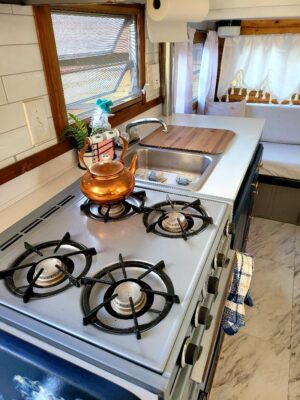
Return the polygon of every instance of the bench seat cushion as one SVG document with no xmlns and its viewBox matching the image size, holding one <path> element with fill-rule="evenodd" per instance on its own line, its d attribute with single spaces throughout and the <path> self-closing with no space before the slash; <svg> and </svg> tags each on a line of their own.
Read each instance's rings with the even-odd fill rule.
<svg viewBox="0 0 300 400">
<path fill-rule="evenodd" d="M 264 175 L 268 175 L 286 178 L 291 179 L 295 179 L 300 180 L 300 145 L 292 144 L 285 144 L 266 142 L 262 142 L 264 147 L 263 156 L 263 166 L 260 170 L 260 173 Z"/>
<path fill-rule="evenodd" d="M 246 109 L 246 117 L 259 118 L 264 118 L 266 122 L 262 134 L 262 140 L 266 142 L 288 144 L 300 144 L 300 113 L 299 106 L 295 106 L 260 104 L 247 104 Z"/>
</svg>

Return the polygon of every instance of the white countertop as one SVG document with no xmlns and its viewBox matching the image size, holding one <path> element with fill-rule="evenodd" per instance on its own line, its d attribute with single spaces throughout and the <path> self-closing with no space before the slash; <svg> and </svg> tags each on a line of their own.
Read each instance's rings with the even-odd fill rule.
<svg viewBox="0 0 300 400">
<path fill-rule="evenodd" d="M 193 115 L 183 114 L 176 114 L 169 117 L 162 117 L 168 124 L 199 127 L 228 129 L 234 131 L 236 134 L 235 138 L 229 144 L 225 152 L 221 157 L 216 166 L 199 192 L 204 195 L 213 196 L 232 202 L 235 200 L 243 179 L 260 138 L 264 124 L 264 119 Z M 76 180 L 81 176 L 83 171 L 78 169 L 75 162 L 68 161 L 64 167 L 63 173 L 57 172 L 57 176 L 48 180 L 44 180 L 42 185 L 31 193 L 26 195 L 12 204 L 11 202 L 4 208 L 0 211 L 0 233 L 35 209 Z M 30 172 L 3 185 L 3 193 L 8 190 L 13 190 L 14 180 L 19 186 L 23 179 L 29 179 Z M 32 174 L 36 175 L 42 171 L 55 167 L 55 160 L 60 160 L 58 158 L 33 170 Z M 138 128 L 142 138 L 158 127 L 152 124 L 150 130 L 148 126 Z"/>
</svg>

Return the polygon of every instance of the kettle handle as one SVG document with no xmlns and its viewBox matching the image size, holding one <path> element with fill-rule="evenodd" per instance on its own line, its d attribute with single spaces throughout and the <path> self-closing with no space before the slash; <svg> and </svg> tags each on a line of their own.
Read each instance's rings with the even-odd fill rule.
<svg viewBox="0 0 300 400">
<path fill-rule="evenodd" d="M 124 163 L 124 158 L 128 148 L 128 142 L 124 137 L 120 135 L 119 138 L 120 136 L 120 138 L 123 142 L 123 147 L 120 157 L 120 161 L 123 165 Z"/>
<path fill-rule="evenodd" d="M 84 155 L 86 151 L 90 145 L 90 141 L 89 138 L 86 138 L 84 141 L 84 145 L 82 149 L 80 150 L 79 155 L 80 162 L 84 165 L 87 170 L 89 169 L 89 168 L 85 162 L 84 159 Z"/>
</svg>

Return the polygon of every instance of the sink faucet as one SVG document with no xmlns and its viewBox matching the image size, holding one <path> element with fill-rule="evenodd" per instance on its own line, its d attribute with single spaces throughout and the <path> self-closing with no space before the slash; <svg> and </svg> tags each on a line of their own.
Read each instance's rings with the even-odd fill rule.
<svg viewBox="0 0 300 400">
<path fill-rule="evenodd" d="M 166 123 L 162 120 L 157 118 L 143 118 L 129 123 L 127 124 L 125 130 L 129 137 L 130 137 L 130 130 L 131 128 L 142 124 L 153 123 L 157 123 L 161 124 L 163 128 L 163 132 L 167 133 L 168 132 L 168 128 Z"/>
</svg>

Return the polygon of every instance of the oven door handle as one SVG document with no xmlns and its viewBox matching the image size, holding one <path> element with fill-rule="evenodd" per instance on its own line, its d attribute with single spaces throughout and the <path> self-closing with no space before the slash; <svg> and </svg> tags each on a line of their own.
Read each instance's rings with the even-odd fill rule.
<svg viewBox="0 0 300 400">
<path fill-rule="evenodd" d="M 229 250 L 228 255 L 230 261 L 228 262 L 226 267 L 223 268 L 219 283 L 219 294 L 212 306 L 211 310 L 211 314 L 213 318 L 210 326 L 208 330 L 204 331 L 201 342 L 202 350 L 201 356 L 194 366 L 191 375 L 192 380 L 200 384 L 204 388 L 210 368 L 211 361 L 216 343 L 223 314 L 224 308 L 232 279 L 235 252 L 233 250 Z"/>
</svg>

